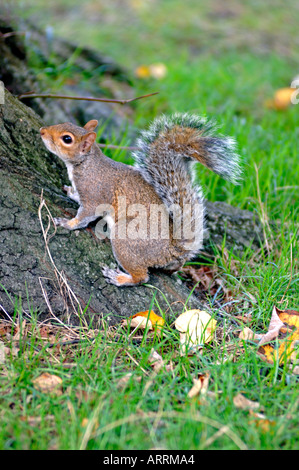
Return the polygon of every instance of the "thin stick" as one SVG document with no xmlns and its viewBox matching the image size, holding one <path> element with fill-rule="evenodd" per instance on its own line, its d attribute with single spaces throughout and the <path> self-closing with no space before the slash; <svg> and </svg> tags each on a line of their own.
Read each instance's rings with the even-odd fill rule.
<svg viewBox="0 0 299 470">
<path fill-rule="evenodd" d="M 96 98 L 92 97 L 74 96 L 60 95 L 48 94 L 41 94 L 32 92 L 29 92 L 18 95 L 18 99 L 33 98 L 42 98 L 65 99 L 78 100 L 93 101 L 111 103 L 118 103 L 123 105 L 132 102 L 158 94 L 160 92 L 156 92 L 149 94 L 133 98 L 124 100 L 111 99 L 105 98 Z"/>
<path fill-rule="evenodd" d="M 0 303 L 0 308 L 13 324 L 15 326 L 17 325 L 13 320 L 11 317 Z"/>
</svg>

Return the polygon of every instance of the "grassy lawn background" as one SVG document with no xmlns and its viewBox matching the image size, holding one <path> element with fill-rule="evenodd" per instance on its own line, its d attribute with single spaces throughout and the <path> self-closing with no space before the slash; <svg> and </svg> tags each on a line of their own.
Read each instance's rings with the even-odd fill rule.
<svg viewBox="0 0 299 470">
<path fill-rule="evenodd" d="M 223 251 L 213 265 L 237 304 L 223 319 L 218 340 L 205 348 L 203 355 L 188 357 L 178 355 L 178 334 L 169 327 L 162 338 L 134 342 L 127 331 L 99 332 L 94 342 L 84 332 L 85 346 L 65 346 L 49 350 L 39 336 L 40 328 L 36 319 L 20 338 L 17 353 L 8 357 L 0 375 L 2 384 L 0 448 L 200 449 L 233 449 L 247 447 L 253 449 L 298 448 L 298 380 L 285 365 L 267 364 L 256 354 L 256 347 L 252 342 L 241 347 L 233 333 L 238 327 L 233 315 L 251 314 L 250 327 L 262 332 L 267 328 L 274 303 L 280 308 L 298 308 L 298 190 L 299 186 L 297 145 L 299 130 L 298 105 L 282 111 L 267 108 L 266 103 L 278 88 L 288 86 L 298 73 L 298 33 L 299 7 L 292 1 L 266 3 L 257 1 L 145 1 L 52 1 L 47 4 L 37 0 L 15 3 L 15 13 L 27 17 L 43 27 L 50 26 L 54 33 L 99 50 L 126 68 L 132 79 L 137 95 L 159 90 L 160 95 L 135 104 L 134 124 L 141 129 L 158 114 L 176 111 L 209 114 L 219 123 L 221 132 L 235 137 L 244 160 L 244 180 L 237 188 L 202 168 L 198 168 L 198 177 L 209 200 L 221 200 L 258 213 L 264 222 L 269 254 L 247 252 L 241 260 Z M 60 376 L 63 381 L 63 395 L 53 396 L 37 391 L 32 380 L 45 371 Z M 210 371 L 209 394 L 205 400 L 186 398 L 194 377 L 205 371 Z M 164 64 L 168 73 L 161 79 L 136 77 L 136 68 L 157 63 Z M 234 405 L 233 398 L 239 392 L 259 403 L 264 419 Z M 148 361 L 152 346 L 161 354 L 166 363 L 173 361 L 174 367 L 171 373 L 164 369 L 154 375 Z M 118 381 L 129 371 L 132 375 L 127 387 L 122 388 Z M 110 151 L 112 158 L 123 159 L 124 153 Z M 208 302 L 216 315 L 215 297 L 211 296 Z M 278 224 L 276 233 L 267 223 L 271 220 Z M 54 330 L 61 343 L 64 333 Z M 20 313 L 16 309 L 15 322 Z"/>
</svg>

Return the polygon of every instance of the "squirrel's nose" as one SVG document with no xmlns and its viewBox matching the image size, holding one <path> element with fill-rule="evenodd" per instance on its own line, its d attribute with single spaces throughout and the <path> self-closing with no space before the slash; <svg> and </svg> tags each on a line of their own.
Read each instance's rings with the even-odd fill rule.
<svg viewBox="0 0 299 470">
<path fill-rule="evenodd" d="M 44 127 L 42 127 L 41 126 L 40 131 L 41 136 L 45 135 L 46 131 Z"/>
</svg>

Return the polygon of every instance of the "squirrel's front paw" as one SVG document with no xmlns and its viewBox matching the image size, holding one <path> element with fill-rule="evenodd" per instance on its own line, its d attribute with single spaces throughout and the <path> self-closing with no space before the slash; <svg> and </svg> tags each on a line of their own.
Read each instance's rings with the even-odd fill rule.
<svg viewBox="0 0 299 470">
<path fill-rule="evenodd" d="M 67 193 L 70 191 L 71 191 L 72 187 L 70 186 L 64 185 L 62 188 L 63 191 Z"/>
<path fill-rule="evenodd" d="M 57 226 L 61 226 L 65 228 L 70 230 L 71 228 L 69 224 L 70 222 L 70 220 L 63 218 L 61 218 L 57 217 L 59 218 L 54 218 L 55 225 Z"/>
</svg>

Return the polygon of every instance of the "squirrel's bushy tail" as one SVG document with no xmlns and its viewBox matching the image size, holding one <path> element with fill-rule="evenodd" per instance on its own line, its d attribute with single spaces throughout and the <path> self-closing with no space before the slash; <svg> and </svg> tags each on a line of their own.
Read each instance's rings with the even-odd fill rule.
<svg viewBox="0 0 299 470">
<path fill-rule="evenodd" d="M 199 162 L 226 179 L 236 182 L 240 176 L 239 156 L 236 152 L 235 140 L 229 137 L 214 135 L 217 128 L 213 121 L 195 115 L 177 113 L 169 117 L 163 116 L 155 119 L 147 131 L 143 131 L 137 141 L 138 151 L 134 152 L 135 161 L 145 180 L 151 184 L 166 206 L 170 211 L 173 204 L 181 205 L 188 203 L 193 205 L 197 202 L 202 203 L 203 199 L 201 189 L 193 186 L 192 163 Z"/>
<path fill-rule="evenodd" d="M 186 113 L 176 113 L 171 116 L 163 116 L 155 119 L 147 131 L 142 131 L 140 137 L 137 142 L 137 146 L 141 149 L 134 154 L 137 165 L 144 174 L 150 175 L 152 168 L 163 170 L 177 170 L 180 161 L 186 163 L 186 159 L 190 159 L 199 162 L 224 178 L 236 183 L 240 177 L 241 173 L 239 162 L 240 158 L 236 151 L 236 143 L 234 139 L 230 137 L 215 134 L 218 128 L 214 122 L 204 117 Z"/>
</svg>

